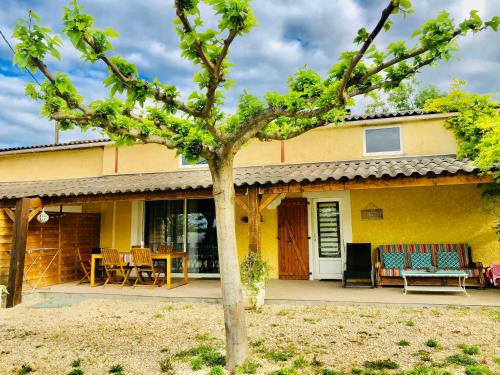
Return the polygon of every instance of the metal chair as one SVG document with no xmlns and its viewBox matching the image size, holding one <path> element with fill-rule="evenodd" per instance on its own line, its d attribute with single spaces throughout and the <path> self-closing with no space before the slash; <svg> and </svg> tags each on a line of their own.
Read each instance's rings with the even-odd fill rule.
<svg viewBox="0 0 500 375">
<path fill-rule="evenodd" d="M 159 276 L 158 268 L 154 264 L 152 257 L 151 250 L 148 248 L 132 248 L 131 250 L 133 263 L 136 271 L 137 277 L 133 287 L 135 287 L 138 283 L 143 284 L 150 285 L 153 287 L 157 285 Z M 144 279 L 143 273 L 146 273 L 151 280 L 151 284 L 146 283 Z"/>
<path fill-rule="evenodd" d="M 371 243 L 346 243 L 346 261 L 343 274 L 342 286 L 346 287 L 349 279 L 362 280 L 369 280 L 372 288 L 374 287 L 374 275 L 371 250 Z"/>
<path fill-rule="evenodd" d="M 119 252 L 115 249 L 102 249 L 103 261 L 103 266 L 105 270 L 107 277 L 104 283 L 103 288 L 109 283 L 116 283 L 121 284 L 121 288 L 125 283 L 129 283 L 128 280 L 131 271 L 134 267 L 123 263 L 121 259 Z M 123 280 L 117 282 L 115 281 L 118 271 L 122 274 Z"/>
</svg>

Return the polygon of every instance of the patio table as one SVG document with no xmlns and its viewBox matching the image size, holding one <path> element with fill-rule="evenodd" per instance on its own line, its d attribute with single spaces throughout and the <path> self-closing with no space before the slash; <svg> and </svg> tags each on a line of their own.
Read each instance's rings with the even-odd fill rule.
<svg viewBox="0 0 500 375">
<path fill-rule="evenodd" d="M 187 284 L 188 282 L 188 252 L 174 252 L 170 253 L 152 253 L 152 260 L 166 261 L 166 273 L 165 277 L 168 290 L 172 288 L 171 277 L 171 269 L 172 259 L 183 259 L 183 283 L 175 285 L 175 287 Z M 92 254 L 91 265 L 90 286 L 93 287 L 95 286 L 95 268 L 96 260 L 103 258 L 102 254 Z M 131 253 L 121 253 L 125 262 L 130 262 L 131 258 Z"/>
<path fill-rule="evenodd" d="M 457 270 L 439 270 L 430 272 L 423 270 L 402 270 L 401 275 L 404 280 L 404 287 L 403 291 L 405 295 L 409 291 L 443 292 L 462 292 L 468 296 L 465 286 L 465 282 L 468 275 L 466 272 Z M 458 278 L 458 286 L 453 286 L 435 285 L 431 286 L 413 285 L 408 285 L 408 277 L 412 278 L 425 277 L 457 278 Z"/>
</svg>

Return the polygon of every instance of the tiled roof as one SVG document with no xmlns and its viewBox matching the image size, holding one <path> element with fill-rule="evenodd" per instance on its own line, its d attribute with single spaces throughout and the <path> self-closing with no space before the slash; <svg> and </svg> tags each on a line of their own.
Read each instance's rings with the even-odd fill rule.
<svg viewBox="0 0 500 375">
<path fill-rule="evenodd" d="M 376 179 L 388 177 L 438 175 L 446 173 L 451 174 L 459 172 L 472 173 L 477 171 L 470 160 L 458 160 L 451 156 L 433 156 L 429 157 L 399 158 L 371 160 L 326 162 L 299 164 L 286 164 L 235 168 L 235 186 L 262 184 L 270 184 L 296 182 L 306 182 L 362 178 L 372 178 Z M 210 172 L 206 169 L 191 169 L 173 172 L 112 175 L 82 178 L 54 180 L 0 183 L 0 199 L 8 199 L 33 196 L 47 197 L 89 195 L 135 192 L 144 192 L 204 188 L 209 188 L 211 184 Z"/>
<path fill-rule="evenodd" d="M 5 148 L 0 148 L 0 153 L 11 153 L 17 151 L 22 151 L 50 149 L 54 148 L 59 149 L 63 149 L 75 146 L 86 146 L 94 144 L 97 146 L 101 143 L 106 143 L 111 141 L 108 139 L 97 139 L 95 140 L 91 140 L 73 141 L 64 143 L 24 146 Z M 420 110 L 410 110 L 406 111 L 401 111 L 380 113 L 368 114 L 361 114 L 347 115 L 344 119 L 345 122 L 382 119 L 402 117 L 417 116 L 428 114 L 434 114 L 432 113 L 425 113 Z"/>
</svg>

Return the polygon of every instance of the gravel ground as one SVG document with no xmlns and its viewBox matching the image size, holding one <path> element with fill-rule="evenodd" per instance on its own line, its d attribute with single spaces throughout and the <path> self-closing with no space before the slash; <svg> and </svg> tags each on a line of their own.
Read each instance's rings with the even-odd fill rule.
<svg viewBox="0 0 500 375">
<path fill-rule="evenodd" d="M 500 373 L 500 309 L 439 307 L 428 308 L 353 306 L 285 306 L 272 305 L 264 307 L 260 312 L 247 312 L 247 322 L 252 354 L 251 361 L 259 364 L 257 374 L 269 374 L 278 369 L 293 367 L 293 362 L 300 358 L 305 359 L 296 363 L 296 374 L 315 374 L 327 368 L 350 373 L 352 368 L 363 368 L 364 361 L 390 359 L 400 365 L 400 369 L 410 369 L 422 363 L 445 363 L 448 356 L 461 353 L 460 344 L 474 345 L 480 349 L 480 353 L 472 356 L 479 362 L 487 365 L 496 373 Z M 209 346 L 223 353 L 224 326 L 221 306 L 216 304 L 173 304 L 155 301 L 89 299 L 67 306 L 48 308 L 35 308 L 47 302 L 40 297 L 33 297 L 27 302 L 10 310 L 0 310 L 0 374 L 17 374 L 23 364 L 29 364 L 36 374 L 68 374 L 72 369 L 71 362 L 80 358 L 83 374 L 106 374 L 112 365 L 121 364 L 125 374 L 161 374 L 160 361 L 171 362 L 174 370 L 162 372 L 169 374 L 208 374 L 209 368 L 205 366 L 199 371 L 191 370 L 190 357 L 179 358 L 176 353 L 202 345 Z M 463 367 L 446 365 L 453 374 L 464 373 Z M 438 348 L 427 347 L 425 343 L 430 338 L 437 340 Z M 399 340 L 409 340 L 409 346 L 399 346 Z"/>
</svg>

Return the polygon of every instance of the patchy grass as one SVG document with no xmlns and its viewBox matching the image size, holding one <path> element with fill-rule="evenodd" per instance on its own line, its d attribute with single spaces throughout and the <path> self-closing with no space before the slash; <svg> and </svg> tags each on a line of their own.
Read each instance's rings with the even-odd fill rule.
<svg viewBox="0 0 500 375">
<path fill-rule="evenodd" d="M 212 346 L 206 345 L 203 345 L 195 347 L 182 351 L 176 354 L 175 357 L 181 359 L 191 359 L 190 362 L 191 369 L 195 371 L 201 370 L 205 366 L 212 367 L 221 366 L 225 366 L 225 357 L 219 352 L 215 350 Z"/>
<path fill-rule="evenodd" d="M 411 327 L 412 327 L 416 324 L 411 320 L 407 320 L 409 321 L 406 321 L 406 326 Z"/>
<path fill-rule="evenodd" d="M 447 361 L 448 363 L 457 365 L 462 366 L 466 366 L 477 365 L 478 363 L 475 359 L 468 355 L 464 354 L 457 354 L 447 357 Z"/>
<path fill-rule="evenodd" d="M 31 373 L 35 371 L 29 364 L 26 363 L 22 364 L 16 375 L 23 375 Z"/>
<path fill-rule="evenodd" d="M 399 364 L 389 359 L 388 359 L 383 360 L 365 361 L 363 364 L 364 367 L 371 370 L 378 370 L 393 369 L 397 369 L 400 367 Z"/>
<path fill-rule="evenodd" d="M 259 363 L 250 361 L 248 361 L 243 364 L 244 365 L 238 366 L 237 365 L 236 371 L 237 373 L 242 374 L 255 374 L 261 365 Z"/>
<path fill-rule="evenodd" d="M 408 346 L 410 345 L 410 341 L 406 340 L 407 339 L 403 339 L 399 341 L 398 344 L 399 346 L 404 347 Z"/>
<path fill-rule="evenodd" d="M 213 367 L 209 372 L 208 375 L 224 375 L 224 371 L 223 367 L 219 366 L 215 366 L 217 367 Z"/>
<path fill-rule="evenodd" d="M 120 364 L 114 364 L 116 365 L 112 365 L 108 371 L 109 374 L 122 375 L 124 375 L 124 369 L 122 365 Z"/>
<path fill-rule="evenodd" d="M 76 368 L 72 369 L 69 373 L 68 371 L 67 375 L 84 375 L 84 372 L 79 368 Z"/>
<path fill-rule="evenodd" d="M 426 346 L 432 348 L 437 348 L 439 344 L 438 344 L 437 340 L 433 339 L 428 339 L 425 343 Z"/>
<path fill-rule="evenodd" d="M 480 349 L 476 346 L 470 346 L 465 344 L 461 344 L 457 346 L 461 349 L 462 349 L 463 353 L 469 355 L 476 355 L 480 353 Z"/>
<path fill-rule="evenodd" d="M 174 374 L 174 369 L 173 362 L 171 357 L 166 357 L 162 359 L 159 362 L 160 371 L 163 373 L 168 374 Z"/>
<path fill-rule="evenodd" d="M 465 374 L 468 375 L 495 375 L 493 371 L 486 366 L 474 365 L 476 366 L 467 366 L 465 369 Z"/>
</svg>

